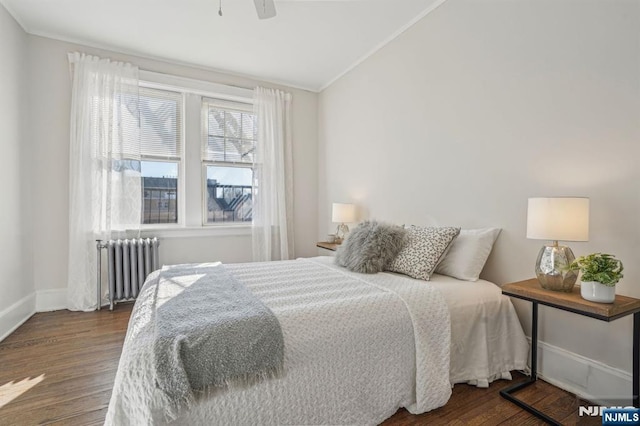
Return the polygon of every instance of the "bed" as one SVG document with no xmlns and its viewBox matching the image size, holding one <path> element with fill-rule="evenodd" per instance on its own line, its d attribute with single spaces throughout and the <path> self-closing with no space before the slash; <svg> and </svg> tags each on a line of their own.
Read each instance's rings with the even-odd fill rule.
<svg viewBox="0 0 640 426">
<path fill-rule="evenodd" d="M 176 418 L 168 418 L 154 384 L 153 355 L 149 338 L 154 309 L 151 293 L 162 272 L 156 272 L 149 277 L 133 310 L 122 352 L 106 420 L 107 425 L 176 424 L 376 424 L 393 415 L 401 406 L 416 414 L 442 407 L 449 400 L 452 384 L 463 382 L 485 387 L 495 379 L 510 378 L 509 371 L 527 369 L 528 344 L 511 302 L 501 294 L 499 287 L 486 281 L 467 282 L 436 274 L 427 282 L 392 273 L 363 274 L 351 272 L 334 264 L 331 256 L 287 261 L 226 265 L 227 269 L 271 309 L 280 322 L 284 339 L 284 372 L 277 377 L 263 380 L 251 385 L 230 384 L 198 395 L 195 403 Z"/>
</svg>

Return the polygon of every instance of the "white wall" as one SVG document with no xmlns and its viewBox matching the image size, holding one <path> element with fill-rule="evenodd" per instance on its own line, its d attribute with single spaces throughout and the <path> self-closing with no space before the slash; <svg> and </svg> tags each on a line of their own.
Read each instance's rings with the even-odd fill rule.
<svg viewBox="0 0 640 426">
<path fill-rule="evenodd" d="M 34 275 L 36 291 L 66 288 L 68 231 L 69 118 L 71 86 L 67 53 L 75 50 L 132 63 L 145 70 L 219 83 L 252 88 L 259 84 L 269 87 L 277 87 L 292 93 L 293 97 L 294 216 L 296 256 L 316 255 L 315 243 L 317 224 L 317 94 L 311 92 L 268 84 L 229 75 L 116 53 L 35 36 L 29 36 L 30 68 L 29 74 L 31 115 L 30 129 L 34 147 L 29 165 L 34 183 L 33 197 L 39 207 L 34 213 L 33 229 L 39 240 L 34 249 Z M 239 235 L 166 238 L 161 239 L 161 262 L 166 264 L 205 261 L 242 262 L 251 260 L 251 235 L 246 233 Z"/>
<path fill-rule="evenodd" d="M 626 277 L 618 286 L 617 293 L 640 298 L 640 58 L 640 3 L 636 0 L 525 0 L 512 2 L 497 0 L 450 0 L 321 93 L 319 108 L 319 236 L 324 235 L 335 226 L 330 223 L 330 204 L 334 201 L 356 201 L 369 217 L 402 223 L 456 225 L 467 227 L 497 226 L 504 228 L 483 276 L 500 284 L 533 276 L 533 265 L 542 242 L 525 239 L 527 197 L 571 195 L 591 197 L 591 235 L 589 243 L 570 243 L 577 255 L 598 251 L 614 253 L 626 263 Z M 630 316 L 610 324 L 541 307 L 540 339 L 555 346 L 630 373 L 632 324 Z M 516 303 L 525 327 L 530 326 L 528 305 Z"/>
<path fill-rule="evenodd" d="M 29 208 L 30 171 L 27 167 L 27 159 L 30 152 L 30 142 L 25 133 L 28 113 L 26 96 L 27 88 L 26 70 L 28 65 L 26 51 L 28 47 L 28 37 L 2 5 L 0 5 L 0 91 L 0 148 L 2 163 L 0 167 L 0 182 L 2 182 L 2 194 L 0 205 L 0 273 L 0 340 L 12 329 L 31 315 L 35 308 L 33 276 L 31 272 L 31 236 L 29 229 L 31 219 Z"/>
</svg>

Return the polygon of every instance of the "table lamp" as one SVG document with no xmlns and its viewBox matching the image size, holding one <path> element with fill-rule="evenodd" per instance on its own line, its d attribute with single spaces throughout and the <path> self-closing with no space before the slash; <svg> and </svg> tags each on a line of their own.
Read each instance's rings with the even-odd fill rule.
<svg viewBox="0 0 640 426">
<path fill-rule="evenodd" d="M 332 222 L 341 224 L 337 226 L 336 235 L 338 242 L 341 242 L 345 238 L 349 231 L 349 229 L 346 223 L 356 222 L 356 209 L 354 204 L 332 203 Z"/>
<path fill-rule="evenodd" d="M 575 258 L 571 249 L 567 246 L 559 245 L 557 241 L 588 241 L 589 231 L 589 199 L 574 197 L 556 198 L 528 198 L 527 238 L 549 240 L 553 242 L 543 246 L 540 251 L 535 266 L 536 275 L 542 288 L 557 291 L 571 292 L 578 276 L 578 271 L 571 271 L 568 267 Z"/>
</svg>

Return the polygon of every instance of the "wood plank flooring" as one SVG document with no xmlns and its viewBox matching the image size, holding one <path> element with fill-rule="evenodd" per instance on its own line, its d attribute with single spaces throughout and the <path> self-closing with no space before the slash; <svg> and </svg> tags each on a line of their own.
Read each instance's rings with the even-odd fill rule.
<svg viewBox="0 0 640 426">
<path fill-rule="evenodd" d="M 103 425 L 132 305 L 117 305 L 113 313 L 108 310 L 87 313 L 63 311 L 36 314 L 10 336 L 0 343 L 0 425 L 29 425 L 46 424 L 69 425 Z M 402 409 L 382 424 L 386 426 L 415 425 L 538 425 L 545 424 L 499 396 L 499 390 L 513 383 L 503 380 L 493 383 L 487 390 L 465 385 L 456 385 L 448 405 L 431 412 L 415 416 Z M 567 425 L 600 425 L 600 418 L 578 417 L 578 404 L 589 405 L 570 394 L 542 381 L 519 392 L 519 397 Z M 520 373 L 514 373 L 516 381 L 525 378 Z"/>
</svg>

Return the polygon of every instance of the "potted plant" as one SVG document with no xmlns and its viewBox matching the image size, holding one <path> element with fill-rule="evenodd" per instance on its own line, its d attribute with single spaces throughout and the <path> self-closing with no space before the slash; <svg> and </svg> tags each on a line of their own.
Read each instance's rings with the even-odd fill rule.
<svg viewBox="0 0 640 426">
<path fill-rule="evenodd" d="M 594 253 L 584 256 L 582 256 L 572 262 L 569 267 L 573 270 L 578 270 L 582 273 L 581 280 L 581 295 L 584 299 L 595 302 L 606 303 L 613 303 L 615 299 L 615 286 L 623 276 L 623 265 L 621 261 L 616 259 L 614 255 L 599 253 Z"/>
</svg>

